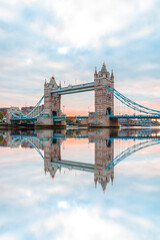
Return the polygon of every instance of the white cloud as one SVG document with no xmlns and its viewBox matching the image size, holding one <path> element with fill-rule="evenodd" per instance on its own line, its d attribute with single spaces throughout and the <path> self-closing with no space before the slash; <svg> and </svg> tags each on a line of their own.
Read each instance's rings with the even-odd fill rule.
<svg viewBox="0 0 160 240">
<path fill-rule="evenodd" d="M 46 61 L 45 63 L 46 67 L 54 69 L 60 69 L 61 70 L 66 68 L 67 66 L 67 62 L 66 64 L 61 62 L 56 61 L 58 62 L 54 61 Z"/>
<path fill-rule="evenodd" d="M 143 217 L 139 216 L 132 215 L 127 212 L 126 212 L 123 210 L 116 208 L 111 208 L 108 212 L 109 217 L 115 219 L 119 218 L 128 219 L 126 220 L 133 224 L 136 224 L 140 226 L 149 229 L 147 228 L 151 228 L 153 227 L 153 223 L 150 220 Z"/>
<path fill-rule="evenodd" d="M 123 43 L 123 39 L 119 37 L 110 37 L 112 38 L 108 38 L 108 44 L 111 46 L 115 47 L 119 46 Z"/>
<path fill-rule="evenodd" d="M 13 80 L 15 84 L 15 92 L 19 88 L 23 93 L 25 86 L 22 85 L 21 78 L 25 81 L 24 85 L 29 85 L 31 81 L 36 82 L 32 85 L 39 87 L 39 91 L 43 92 L 42 79 L 49 78 L 52 73 L 63 82 L 74 84 L 76 78 L 76 83 L 93 81 L 93 74 L 87 70 L 86 66 L 91 67 L 92 62 L 97 65 L 101 57 L 105 58 L 106 52 L 115 66 L 122 66 L 122 58 L 127 54 L 129 42 L 137 40 L 154 36 L 158 24 L 155 6 L 155 1 L 147 0 L 130 0 L 116 0 L 112 1 L 108 0 L 102 0 L 100 3 L 95 0 L 76 0 L 78 1 L 71 0 L 67 1 L 63 0 L 55 1 L 48 0 L 44 1 L 40 0 L 2 0 L 3 6 L 0 11 L 1 18 L 11 23 L 8 27 L 0 29 L 1 40 L 3 48 L 0 62 L 1 70 L 0 77 L 2 82 L 6 81 L 7 86 L 12 86 Z M 156 66 L 152 64 L 147 66 L 138 67 L 129 72 L 126 87 L 129 94 L 133 90 L 132 86 L 135 87 L 133 81 L 137 82 L 136 79 L 140 82 L 141 78 L 135 78 L 131 79 L 130 75 L 137 71 L 141 71 L 147 67 L 151 70 Z M 111 47 L 116 47 L 118 51 L 118 56 L 113 52 L 109 52 Z M 147 90 L 142 92 L 144 96 L 148 91 L 151 96 L 150 85 Z M 135 55 L 130 57 L 130 63 L 136 54 L 138 59 L 137 49 L 135 49 Z M 121 79 L 117 78 L 120 83 L 120 88 L 125 87 L 121 83 Z M 125 47 L 125 43 L 128 46 L 122 51 L 120 47 Z M 127 61 L 125 60 L 123 66 L 127 65 L 128 59 L 127 55 Z M 17 17 L 19 21 L 12 22 Z M 151 82 L 148 76 L 146 82 Z M 28 49 L 34 49 L 33 53 Z M 142 90 L 139 87 L 138 94 Z M 158 97 L 158 91 L 154 94 Z M 83 48 L 79 51 L 78 52 L 78 48 Z M 154 25 L 153 22 L 153 14 L 154 16 Z M 120 61 L 117 65 L 118 58 Z M 135 66 L 132 62 L 130 65 Z M 122 76 L 123 82 L 125 77 Z M 77 68 L 78 65 L 82 68 Z"/>
<path fill-rule="evenodd" d="M 137 101 L 137 94 L 139 97 L 138 101 L 145 102 L 149 103 L 148 102 L 150 101 L 155 102 L 155 98 L 159 99 L 159 94 L 160 88 L 159 83 L 160 79 L 158 78 L 150 77 L 147 75 L 146 77 L 145 68 L 146 67 L 148 66 L 144 64 L 145 65 L 139 66 L 133 66 L 136 70 L 136 67 L 138 71 L 142 70 L 143 75 L 135 78 L 129 78 L 131 77 L 125 78 L 123 80 L 123 84 L 119 81 L 116 82 L 115 87 L 120 92 L 130 98 L 134 101 Z M 150 68 L 155 67 L 151 63 Z M 144 99 L 144 96 L 148 96 L 146 97 Z M 136 89 L 136 92 L 133 91 Z M 132 71 L 134 70 L 133 68 Z M 134 100 L 133 98 L 134 96 Z"/>
<path fill-rule="evenodd" d="M 5 234 L 0 234 L 0 239 L 3 240 L 19 240 L 20 238 L 15 234 L 7 233 L 3 233 Z"/>
<path fill-rule="evenodd" d="M 152 164 L 148 161 L 145 159 L 137 159 L 133 161 L 123 161 L 123 164 L 120 164 L 117 166 L 118 170 L 119 173 L 123 173 L 124 176 L 137 176 L 141 178 L 146 179 L 147 177 L 147 179 L 155 177 L 160 177 L 160 166 L 159 159 L 152 159 Z M 154 190 L 150 187 L 148 190 L 149 191 Z M 142 186 L 139 187 L 142 189 Z M 155 189 L 154 189 L 155 191 L 157 190 Z M 145 190 L 146 192 L 146 189 L 144 189 Z"/>
<path fill-rule="evenodd" d="M 56 230 L 57 235 L 57 239 L 65 240 L 72 239 L 78 240 L 83 239 L 97 239 L 101 233 L 101 240 L 108 239 L 130 239 L 130 240 L 134 239 L 134 233 L 129 232 L 127 228 L 122 224 L 118 224 L 115 222 L 110 221 L 107 216 L 105 220 L 101 215 L 99 211 L 100 210 L 88 209 L 80 207 L 74 207 L 73 209 L 69 209 L 69 212 L 67 211 L 54 214 L 54 216 L 48 216 L 47 220 L 44 219 L 36 222 L 32 227 L 31 230 L 35 235 L 40 237 L 49 232 L 52 233 Z M 42 231 L 43 228 L 43 233 Z"/>
<path fill-rule="evenodd" d="M 26 61 L 26 62 L 27 65 L 31 65 L 32 63 L 32 59 L 31 58 L 27 58 Z"/>
<path fill-rule="evenodd" d="M 150 70 L 159 69 L 160 68 L 160 64 L 154 63 L 150 63 L 152 62 L 148 63 L 144 63 L 136 67 L 138 68 L 135 68 L 139 71 L 146 71 Z"/>
<path fill-rule="evenodd" d="M 143 12 L 147 10 L 151 10 L 150 9 L 155 2 L 155 0 L 151 1 L 152 0 L 140 0 L 142 1 L 138 1 L 138 8 Z"/>
<path fill-rule="evenodd" d="M 60 47 L 59 49 L 58 47 L 58 52 L 61 54 L 67 54 L 69 50 L 69 48 L 67 47 Z"/>
<path fill-rule="evenodd" d="M 69 46 L 73 46 L 78 48 L 85 47 L 98 47 L 102 43 L 102 39 L 104 40 L 113 46 L 118 46 L 123 41 L 116 38 L 113 34 L 121 34 L 122 30 L 126 29 L 132 24 L 136 23 L 136 19 L 146 12 L 151 9 L 154 4 L 154 1 L 148 0 L 145 5 L 145 1 L 134 1 L 120 0 L 110 1 L 102 0 L 99 5 L 96 0 L 78 0 L 75 2 L 74 0 L 66 1 L 65 0 L 57 1 L 53 2 L 49 0 L 44 3 L 44 7 L 53 11 L 58 20 L 58 24 L 37 22 L 32 23 L 32 27 L 34 27 L 35 31 L 44 32 L 45 36 L 52 40 L 60 43 L 64 43 Z M 133 35 L 129 36 L 123 36 L 127 39 L 124 41 L 126 41 L 134 36 L 135 37 L 145 36 L 149 34 L 148 30 L 145 29 L 140 31 L 136 29 Z M 60 53 L 66 53 L 66 47 L 65 50 L 60 48 Z"/>
<path fill-rule="evenodd" d="M 8 22 L 13 21 L 14 18 L 15 20 L 16 14 L 14 11 L 7 8 L 0 7 L 0 20 L 3 20 Z"/>
<path fill-rule="evenodd" d="M 119 47 L 117 46 L 123 45 L 130 41 L 134 41 L 134 40 L 146 37 L 152 34 L 153 30 L 154 30 L 153 27 L 149 26 L 145 27 L 139 27 L 139 25 L 136 29 L 132 29 L 132 31 L 128 30 L 126 34 L 121 34 L 123 35 L 119 34 L 119 33 L 114 36 L 114 35 L 108 38 L 108 40 L 107 40 L 109 45 L 115 47 Z"/>
<path fill-rule="evenodd" d="M 58 204 L 58 208 L 61 208 L 65 209 L 69 208 L 69 206 L 68 202 L 64 201 L 59 201 Z"/>
</svg>

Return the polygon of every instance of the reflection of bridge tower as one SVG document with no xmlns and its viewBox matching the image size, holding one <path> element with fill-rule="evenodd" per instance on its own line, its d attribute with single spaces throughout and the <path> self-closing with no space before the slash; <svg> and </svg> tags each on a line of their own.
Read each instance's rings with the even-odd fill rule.
<svg viewBox="0 0 160 240">
<path fill-rule="evenodd" d="M 110 87 L 112 90 L 114 87 L 114 76 L 112 71 L 111 76 L 109 72 L 107 72 L 107 71 L 105 63 L 103 63 L 101 71 L 100 70 L 97 74 L 97 69 L 95 69 L 94 78 L 95 99 L 95 113 L 90 113 L 89 117 L 88 122 L 90 126 L 104 126 L 102 127 L 109 126 L 118 126 L 118 120 L 112 119 L 108 116 L 114 114 L 114 98 L 113 96 L 106 87 L 106 85 Z"/>
<path fill-rule="evenodd" d="M 44 171 L 46 172 L 50 172 L 50 173 L 53 179 L 55 175 L 58 168 L 57 166 L 51 166 L 51 162 L 57 162 L 57 160 L 61 160 L 61 154 L 60 149 L 61 139 L 56 139 L 50 138 L 49 141 L 45 142 L 44 145 Z"/>
<path fill-rule="evenodd" d="M 89 132 L 89 139 L 95 141 L 95 160 L 94 177 L 95 185 L 97 185 L 97 181 L 102 187 L 104 192 L 105 191 L 107 183 L 111 182 L 109 181 L 113 182 L 114 178 L 114 168 L 113 166 L 111 167 L 106 171 L 105 169 L 113 159 L 114 157 L 114 147 L 113 142 L 110 142 L 110 136 L 114 134 L 117 134 L 117 131 L 106 129 L 99 129 Z"/>
<path fill-rule="evenodd" d="M 112 183 L 113 182 L 114 176 L 114 168 L 113 166 L 109 169 L 106 171 L 105 169 L 108 165 L 113 159 L 114 154 L 113 151 L 113 143 L 107 142 L 106 140 L 102 139 L 98 139 L 95 144 L 95 165 L 94 178 L 95 184 L 97 184 L 97 180 L 101 185 L 104 191 L 105 191 L 107 183 L 109 183 L 111 179 Z"/>
</svg>

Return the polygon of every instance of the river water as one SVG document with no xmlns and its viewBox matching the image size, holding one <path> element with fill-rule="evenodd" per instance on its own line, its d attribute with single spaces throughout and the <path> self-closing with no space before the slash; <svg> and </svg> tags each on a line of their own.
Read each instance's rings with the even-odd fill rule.
<svg viewBox="0 0 160 240">
<path fill-rule="evenodd" d="M 0 199 L 0 240 L 26 240 L 31 239 L 42 240 L 40 239 L 68 240 L 72 239 L 77 240 L 83 239 L 88 240 L 125 240 L 123 239 L 132 240 L 138 239 L 143 240 L 160 239 L 160 129 L 132 129 L 112 130 L 101 129 L 88 131 L 86 130 L 77 131 L 66 130 L 55 132 L 51 130 L 41 131 L 25 131 L 21 132 L 17 131 L 0 131 L 0 188 L 1 192 Z"/>
</svg>

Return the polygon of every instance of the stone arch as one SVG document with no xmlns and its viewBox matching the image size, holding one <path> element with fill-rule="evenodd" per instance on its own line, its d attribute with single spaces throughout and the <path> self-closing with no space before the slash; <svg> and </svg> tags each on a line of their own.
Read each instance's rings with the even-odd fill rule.
<svg viewBox="0 0 160 240">
<path fill-rule="evenodd" d="M 54 116 L 57 116 L 57 111 L 52 111 L 52 115 Z"/>
</svg>

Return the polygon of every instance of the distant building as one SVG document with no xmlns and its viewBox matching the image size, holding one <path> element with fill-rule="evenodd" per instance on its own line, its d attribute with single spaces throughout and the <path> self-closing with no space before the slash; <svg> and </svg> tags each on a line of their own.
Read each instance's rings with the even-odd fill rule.
<svg viewBox="0 0 160 240">
<path fill-rule="evenodd" d="M 21 112 L 24 114 L 26 114 L 33 109 L 34 106 L 31 106 L 27 107 L 23 107 L 21 108 Z"/>
<path fill-rule="evenodd" d="M 120 125 L 129 126 L 148 126 L 155 125 L 155 121 L 154 121 L 151 119 L 146 118 L 142 119 L 129 119 L 125 118 L 127 119 L 124 118 L 123 120 L 123 118 L 119 120 L 120 124 Z"/>
<path fill-rule="evenodd" d="M 2 112 L 4 116 L 7 114 L 7 110 L 10 108 L 0 108 L 0 112 Z"/>
</svg>

